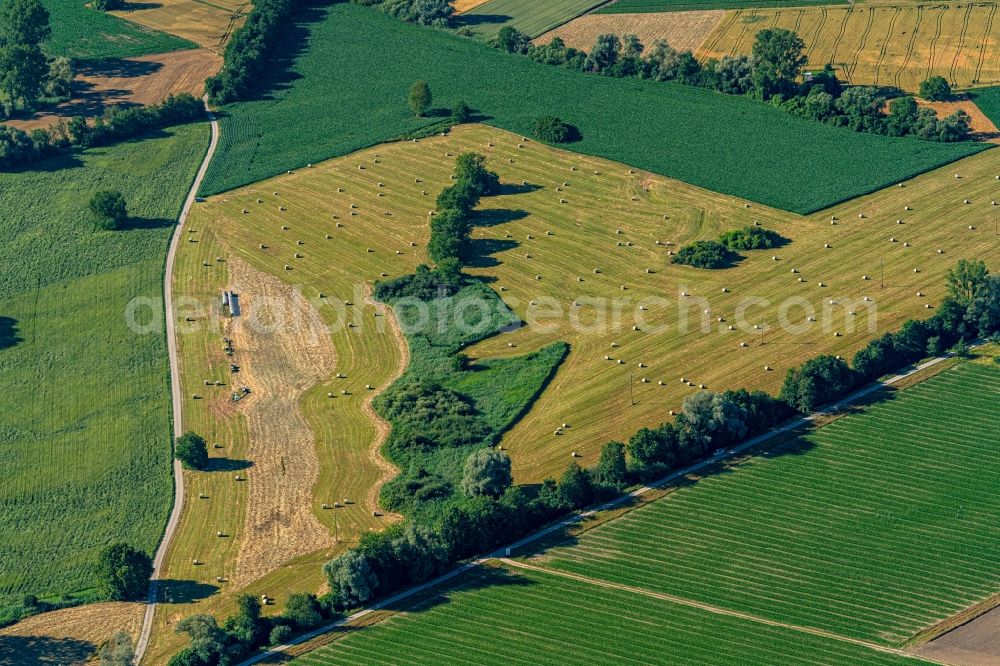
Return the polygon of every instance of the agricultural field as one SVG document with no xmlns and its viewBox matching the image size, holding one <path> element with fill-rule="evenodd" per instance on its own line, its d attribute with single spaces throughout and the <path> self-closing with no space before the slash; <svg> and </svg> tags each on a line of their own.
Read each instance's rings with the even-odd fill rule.
<svg viewBox="0 0 1000 666">
<path fill-rule="evenodd" d="M 584 138 L 567 147 L 577 153 L 594 154 L 719 192 L 801 213 L 819 210 L 982 150 L 984 143 L 943 144 L 855 133 L 797 118 L 745 98 L 721 95 L 695 88 L 587 75 L 532 62 L 442 31 L 427 30 L 348 2 L 327 7 L 325 20 L 309 25 L 311 46 L 270 88 L 264 99 L 224 107 L 222 142 L 201 190 L 213 194 L 430 127 L 441 120 L 436 110 L 426 119 L 415 119 L 405 106 L 405 93 L 414 80 L 427 79 L 434 93 L 434 108 L 446 110 L 463 98 L 499 127 L 525 135 L 539 114 L 556 114 L 578 126 Z M 360 76 L 370 83 L 362 89 L 354 84 Z M 487 79 L 494 81 L 490 87 L 472 83 Z M 769 155 L 780 155 L 782 159 L 761 159 Z M 392 51 L 379 45 L 393 43 Z"/>
<path fill-rule="evenodd" d="M 694 11 L 718 9 L 750 9 L 775 7 L 779 8 L 790 7 L 802 7 L 818 5 L 830 5 L 847 4 L 849 0 L 617 0 L 601 7 L 594 12 L 598 14 L 615 14 L 648 13 L 683 11 Z"/>
<path fill-rule="evenodd" d="M 0 629 L 0 664 L 13 666 L 24 664 L 59 666 L 84 663 L 93 658 L 95 652 L 117 632 L 124 631 L 134 639 L 138 636 L 145 606 L 141 603 L 131 602 L 103 602 L 54 611 L 31 617 L 12 626 Z"/>
<path fill-rule="evenodd" d="M 587 14 L 544 34 L 534 41 L 539 44 L 547 44 L 558 36 L 569 47 L 587 51 L 594 45 L 598 36 L 604 34 L 626 35 L 631 34 L 637 35 L 648 51 L 657 40 L 664 40 L 672 47 L 680 51 L 696 51 L 726 14 L 720 10 L 669 12 L 641 14 Z"/>
<path fill-rule="evenodd" d="M 232 33 L 240 27 L 252 8 L 252 2 L 241 0 L 213 0 L 209 3 L 202 0 L 160 0 L 154 3 L 139 3 L 123 10 L 112 12 L 112 14 L 154 30 L 174 35 L 221 54 Z"/>
<path fill-rule="evenodd" d="M 533 37 L 540 35 L 587 12 L 604 3 L 608 0 L 549 0 L 545 2 L 537 2 L 533 0 L 489 0 L 462 13 L 457 23 L 458 27 L 470 28 L 484 37 L 494 36 L 502 27 L 509 26 Z"/>
<path fill-rule="evenodd" d="M 375 625 L 347 633 L 325 647 L 291 661 L 296 666 L 321 666 L 398 663 L 419 664 L 564 664 L 569 649 L 576 664 L 704 664 L 737 663 L 749 666 L 778 664 L 849 665 L 914 665 L 930 663 L 858 645 L 658 597 L 512 566 L 475 571 L 428 600 Z"/>
<path fill-rule="evenodd" d="M 111 105 L 146 105 L 159 104 L 170 95 L 186 92 L 199 97 L 203 94 L 205 79 L 221 69 L 222 58 L 207 49 L 192 49 L 127 59 L 114 59 L 88 62 L 77 67 L 74 82 L 74 98 L 53 108 L 46 108 L 26 117 L 5 121 L 7 125 L 25 130 L 48 127 L 62 120 L 68 120 L 75 116 L 98 117 Z"/>
<path fill-rule="evenodd" d="M 677 489 L 668 497 L 641 507 L 529 560 L 556 570 L 671 595 L 888 646 L 904 646 L 915 634 L 1000 591 L 1000 556 L 991 545 L 997 537 L 998 508 L 994 500 L 1000 481 L 1000 441 L 992 408 L 1000 397 L 1000 368 L 994 363 L 962 363 L 910 388 L 886 394 L 881 401 L 757 457 L 743 460 Z"/>
<path fill-rule="evenodd" d="M 972 98 L 975 104 L 980 110 L 986 116 L 996 125 L 1000 126 L 1000 87 L 994 87 L 976 91 L 972 94 Z"/>
<path fill-rule="evenodd" d="M 0 621 L 11 621 L 26 593 L 50 602 L 94 599 L 92 565 L 100 548 L 119 539 L 151 553 L 161 537 L 172 500 L 168 375 L 163 329 L 155 325 L 161 302 L 163 269 L 169 232 L 207 145 L 207 127 L 197 124 L 166 130 L 152 138 L 54 159 L 31 171 L 0 174 L 0 229 L 6 241 L 0 246 L 0 315 L 7 321 L 0 345 L 0 388 L 4 418 L 0 433 L 0 505 Z M 131 219 L 129 228 L 115 232 L 95 231 L 86 207 L 92 192 L 113 187 L 125 192 Z M 132 330 L 127 322 L 131 312 L 140 328 Z"/>
<path fill-rule="evenodd" d="M 151 54 L 194 48 L 197 44 L 176 36 L 147 28 L 104 12 L 91 9 L 77 0 L 44 0 L 43 5 L 49 10 L 52 36 L 43 46 L 49 56 L 64 56 L 79 60 L 98 60 L 108 58 L 128 58 Z"/>
<path fill-rule="evenodd" d="M 765 28 L 786 28 L 796 31 L 806 43 L 808 67 L 819 68 L 829 62 L 836 68 L 838 77 L 851 84 L 889 86 L 912 92 L 917 90 L 920 82 L 932 75 L 941 75 L 957 88 L 997 84 L 1000 80 L 1000 20 L 995 20 L 998 5 L 994 2 L 972 3 L 861 4 L 838 7 L 779 9 L 739 9 L 728 14 L 695 54 L 701 59 L 749 53 L 757 32 Z"/>
</svg>

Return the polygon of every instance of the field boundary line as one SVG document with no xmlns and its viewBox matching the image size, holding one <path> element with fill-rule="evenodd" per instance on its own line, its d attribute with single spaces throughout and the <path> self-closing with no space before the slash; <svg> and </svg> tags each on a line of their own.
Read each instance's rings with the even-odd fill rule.
<svg viewBox="0 0 1000 666">
<path fill-rule="evenodd" d="M 511 567 L 557 576 L 600 587 L 617 590 L 670 602 L 707 611 L 716 614 L 738 618 L 769 626 L 777 627 L 857 645 L 880 652 L 909 657 L 913 656 L 900 649 L 869 642 L 862 639 L 852 638 L 817 628 L 787 623 L 724 607 L 666 593 L 657 592 L 643 588 L 606 581 L 568 572 L 551 569 L 507 558 L 498 558 L 500 562 Z"/>
<path fill-rule="evenodd" d="M 175 227 L 166 258 L 164 277 L 164 311 L 171 382 L 173 435 L 179 437 L 182 433 L 182 399 L 173 313 L 172 292 L 173 265 L 185 222 L 196 199 L 199 188 L 218 145 L 220 131 L 217 119 L 209 108 L 206 97 L 203 101 L 211 130 L 211 137 L 207 151 L 193 181 Z M 179 460 L 173 459 L 174 490 L 174 504 L 162 538 L 153 559 L 153 574 L 151 579 L 141 631 L 136 645 L 133 663 L 140 663 L 148 647 L 157 603 L 159 576 L 182 512 L 184 501 L 184 485 L 182 467 Z"/>
<path fill-rule="evenodd" d="M 398 603 L 451 580 L 461 574 L 491 562 L 508 558 L 511 552 L 604 511 L 616 508 L 629 501 L 653 492 L 676 480 L 725 460 L 737 457 L 772 439 L 836 413 L 845 407 L 927 369 L 953 358 L 950 353 L 929 360 L 881 381 L 877 381 L 849 395 L 810 414 L 796 418 L 782 426 L 752 438 L 732 448 L 678 470 L 656 481 L 590 509 L 572 514 L 515 542 L 459 566 L 421 585 L 406 589 L 386 599 L 373 604 L 346 617 L 298 637 L 283 645 L 275 646 L 241 662 L 236 666 L 253 666 L 275 657 L 280 657 L 290 649 L 363 618 L 372 613 Z M 982 341 L 976 341 L 971 347 L 982 346 Z M 914 656 L 904 652 L 898 652 L 903 655 Z"/>
</svg>

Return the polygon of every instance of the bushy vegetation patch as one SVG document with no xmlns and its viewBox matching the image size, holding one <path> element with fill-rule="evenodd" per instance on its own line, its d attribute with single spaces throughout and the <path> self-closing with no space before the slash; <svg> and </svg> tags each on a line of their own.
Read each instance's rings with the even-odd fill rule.
<svg viewBox="0 0 1000 666">
<path fill-rule="evenodd" d="M 440 126 L 441 116 L 415 118 L 406 105 L 407 89 L 420 78 L 434 89 L 435 105 L 447 109 L 463 100 L 498 126 L 527 136 L 539 115 L 571 118 L 583 137 L 566 148 L 604 157 L 710 189 L 800 213 L 813 211 L 876 189 L 984 149 L 984 144 L 943 144 L 849 132 L 803 119 L 742 97 L 722 95 L 698 88 L 583 74 L 508 54 L 454 34 L 413 25 L 354 4 L 340 2 L 325 9 L 325 20 L 302 27 L 310 33 L 306 50 L 289 66 L 271 68 L 264 83 L 267 98 L 224 107 L 221 144 L 202 188 L 204 193 L 215 193 L 424 129 Z M 359 77 L 370 84 L 357 87 Z"/>
<path fill-rule="evenodd" d="M 672 263 L 688 265 L 699 268 L 711 269 L 722 268 L 731 264 L 733 259 L 732 253 L 720 242 L 709 240 L 700 240 L 681 247 L 671 259 Z"/>
<path fill-rule="evenodd" d="M 738 252 L 774 248 L 787 242 L 787 240 L 774 231 L 757 226 L 749 226 L 727 232 L 721 235 L 719 241 L 707 240 L 700 240 L 681 247 L 671 258 L 672 263 L 687 265 L 699 268 L 712 269 L 724 268 L 732 265 L 743 257 Z"/>
</svg>

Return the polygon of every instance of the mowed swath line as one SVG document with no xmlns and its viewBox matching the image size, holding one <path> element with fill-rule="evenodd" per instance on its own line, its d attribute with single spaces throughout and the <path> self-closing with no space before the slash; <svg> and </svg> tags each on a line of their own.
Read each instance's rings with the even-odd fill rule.
<svg viewBox="0 0 1000 666">
<path fill-rule="evenodd" d="M 459 24 L 469 24 L 475 29 L 489 35 L 496 34 L 502 27 L 511 26 L 532 37 L 536 37 L 575 18 L 588 11 L 607 2 L 607 0 L 547 0 L 543 2 L 536 0 L 491 0 L 461 15 Z"/>
<path fill-rule="evenodd" d="M 841 665 L 862 664 L 909 664 L 921 662 L 822 637 L 724 615 L 672 602 L 541 573 L 501 569 L 470 574 L 452 589 L 443 592 L 424 604 L 376 625 L 362 629 L 292 662 L 302 666 L 325 666 L 355 664 L 496 664 L 527 663 L 558 666 L 570 660 L 583 664 L 717 664 L 721 663 Z"/>
<path fill-rule="evenodd" d="M 581 536 L 577 545 L 561 547 L 547 554 L 547 566 L 606 580 L 682 596 L 783 621 L 895 646 L 924 628 L 1000 590 L 1000 555 L 992 546 L 1000 536 L 995 494 L 1000 485 L 1000 440 L 991 410 L 1000 398 L 1000 370 L 965 363 L 863 412 L 837 421 L 777 451 L 697 483 Z"/>
</svg>

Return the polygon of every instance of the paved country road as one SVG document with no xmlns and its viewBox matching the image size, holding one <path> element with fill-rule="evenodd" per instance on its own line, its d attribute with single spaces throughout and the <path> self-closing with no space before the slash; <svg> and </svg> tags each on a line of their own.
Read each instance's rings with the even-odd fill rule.
<svg viewBox="0 0 1000 666">
<path fill-rule="evenodd" d="M 182 400 L 172 299 L 172 282 L 174 261 L 185 223 L 196 198 L 196 194 L 206 173 L 218 144 L 219 128 L 216 118 L 208 108 L 206 100 L 206 111 L 211 127 L 211 140 L 207 151 L 193 182 L 180 214 L 167 254 L 164 278 L 164 308 L 172 393 L 173 435 L 179 437 L 182 433 Z M 173 507 L 162 539 L 153 559 L 154 569 L 141 630 L 135 649 L 134 663 L 138 664 L 142 659 L 149 643 L 158 594 L 158 581 L 164 560 L 183 509 L 184 487 L 181 463 L 175 459 L 173 463 L 174 489 Z"/>
<path fill-rule="evenodd" d="M 597 513 L 617 507 L 680 478 L 731 457 L 739 455 L 773 438 L 815 421 L 884 388 L 897 383 L 923 370 L 947 360 L 951 356 L 941 356 L 927 361 L 905 372 L 872 384 L 846 397 L 811 414 L 794 419 L 783 426 L 748 440 L 739 445 L 672 473 L 664 478 L 607 502 L 593 509 L 573 514 L 554 524 L 480 558 L 462 565 L 426 583 L 403 591 L 357 612 L 343 619 L 303 635 L 284 645 L 273 647 L 242 662 L 237 666 L 251 666 L 286 652 L 290 648 L 364 617 L 380 609 L 393 606 L 430 588 L 438 586 L 471 569 L 493 560 L 502 560 L 512 551 L 541 539 Z"/>
</svg>

